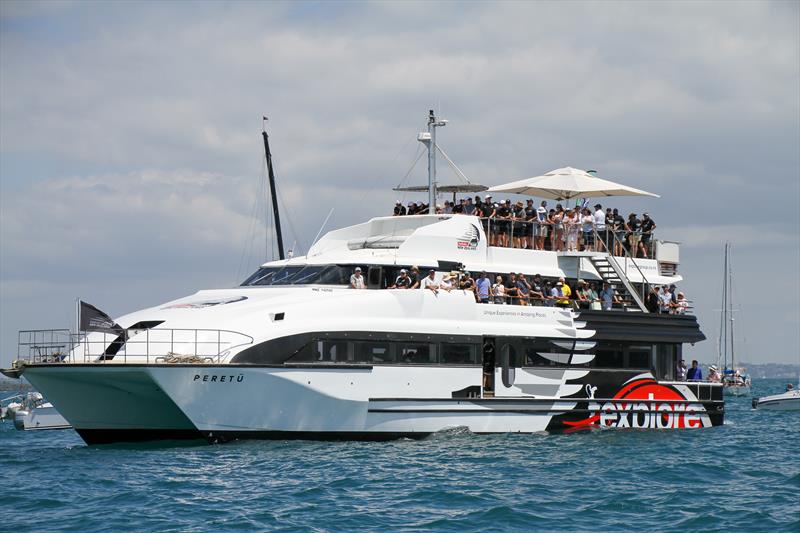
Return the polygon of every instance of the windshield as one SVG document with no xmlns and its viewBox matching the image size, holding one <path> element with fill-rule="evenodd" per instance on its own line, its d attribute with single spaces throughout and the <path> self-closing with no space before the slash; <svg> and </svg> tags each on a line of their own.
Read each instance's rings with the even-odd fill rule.
<svg viewBox="0 0 800 533">
<path fill-rule="evenodd" d="M 337 285 L 348 285 L 352 270 L 352 266 L 327 265 L 302 265 L 298 266 L 270 267 L 262 267 L 243 282 L 240 286 L 292 285 L 314 284 Z"/>
</svg>

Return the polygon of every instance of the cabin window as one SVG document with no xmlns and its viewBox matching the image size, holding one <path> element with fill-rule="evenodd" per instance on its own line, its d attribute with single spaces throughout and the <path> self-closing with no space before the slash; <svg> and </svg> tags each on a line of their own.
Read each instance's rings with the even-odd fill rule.
<svg viewBox="0 0 800 533">
<path fill-rule="evenodd" d="M 355 362 L 378 363 L 393 363 L 395 360 L 394 346 L 389 342 L 355 342 Z"/>
<path fill-rule="evenodd" d="M 408 364 L 436 364 L 437 362 L 435 346 L 427 343 L 400 343 L 398 347 L 398 362 Z"/>
<path fill-rule="evenodd" d="M 627 362 L 626 367 L 640 369 L 651 369 L 653 366 L 652 358 L 653 350 L 653 345 L 631 345 L 627 347 Z"/>
<path fill-rule="evenodd" d="M 595 366 L 601 368 L 623 368 L 624 366 L 623 347 L 621 343 L 603 342 L 599 342 L 596 348 Z"/>
<path fill-rule="evenodd" d="M 468 344 L 442 343 L 441 345 L 441 362 L 444 364 L 477 364 L 477 355 L 476 346 Z"/>
</svg>

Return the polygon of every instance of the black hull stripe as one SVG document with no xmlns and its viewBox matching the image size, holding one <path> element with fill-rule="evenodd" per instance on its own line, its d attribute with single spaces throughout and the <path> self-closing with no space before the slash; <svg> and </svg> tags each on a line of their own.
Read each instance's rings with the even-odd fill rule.
<svg viewBox="0 0 800 533">
<path fill-rule="evenodd" d="M 554 408 L 552 409 L 493 409 L 489 410 L 485 409 L 369 409 L 368 413 L 398 413 L 403 414 L 438 413 L 478 413 L 486 415 L 505 413 L 539 415 L 557 415 L 570 413 L 587 414 L 597 413 L 597 410 L 583 409 L 564 409 Z M 602 413 L 645 413 L 650 411 L 615 409 L 603 409 Z M 711 411 L 704 405 L 708 411 L 689 411 L 690 414 L 709 414 Z M 713 412 L 723 412 L 724 409 L 721 403 Z M 675 412 L 669 411 L 662 414 L 671 414 Z M 680 411 L 677 413 L 685 413 L 685 411 Z"/>
<path fill-rule="evenodd" d="M 236 440 L 303 440 L 326 441 L 390 441 L 404 438 L 421 439 L 430 436 L 430 432 L 320 432 L 298 431 L 214 431 L 155 429 L 77 429 L 78 433 L 87 444 L 93 445 L 133 443 L 142 443 L 154 441 L 204 441 L 210 443 L 221 443 Z"/>
</svg>

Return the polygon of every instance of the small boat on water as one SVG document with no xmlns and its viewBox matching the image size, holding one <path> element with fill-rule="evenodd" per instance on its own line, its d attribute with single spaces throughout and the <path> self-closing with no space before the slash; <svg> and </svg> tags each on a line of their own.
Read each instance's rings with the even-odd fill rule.
<svg viewBox="0 0 800 533">
<path fill-rule="evenodd" d="M 781 410 L 786 411 L 800 411 L 800 389 L 796 389 L 790 384 L 785 392 L 778 394 L 753 399 L 752 403 L 753 409 Z"/>
<path fill-rule="evenodd" d="M 21 409 L 16 411 L 14 419 L 15 428 L 19 430 L 39 430 L 62 429 L 69 429 L 72 427 L 56 409 L 49 402 L 45 402 L 29 410 Z"/>
<path fill-rule="evenodd" d="M 2 407 L 2 418 L 12 419 L 16 429 L 23 430 L 67 429 L 72 427 L 56 409 L 38 392 L 30 392 L 24 395 L 16 395 L 2 400 L 8 403 Z"/>
</svg>

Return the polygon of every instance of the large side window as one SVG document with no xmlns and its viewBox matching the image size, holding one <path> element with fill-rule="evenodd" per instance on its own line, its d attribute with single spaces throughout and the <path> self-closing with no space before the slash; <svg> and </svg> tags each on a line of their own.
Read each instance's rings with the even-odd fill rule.
<svg viewBox="0 0 800 533">
<path fill-rule="evenodd" d="M 621 343 L 607 342 L 604 341 L 599 343 L 596 348 L 595 366 L 601 368 L 623 368 L 624 366 L 623 347 Z"/>
<path fill-rule="evenodd" d="M 395 358 L 394 345 L 388 341 L 380 342 L 371 342 L 364 341 L 355 343 L 355 362 L 378 363 L 391 363 L 395 362 Z"/>
<path fill-rule="evenodd" d="M 440 345 L 441 349 L 441 362 L 444 364 L 478 364 L 476 346 L 469 344 L 443 343 Z"/>
<path fill-rule="evenodd" d="M 435 364 L 438 362 L 436 354 L 435 346 L 427 343 L 398 343 L 398 353 L 397 362 L 407 364 Z"/>
<path fill-rule="evenodd" d="M 653 345 L 631 345 L 627 347 L 627 357 L 628 361 L 626 366 L 630 368 L 643 369 L 651 369 L 653 365 Z"/>
</svg>

